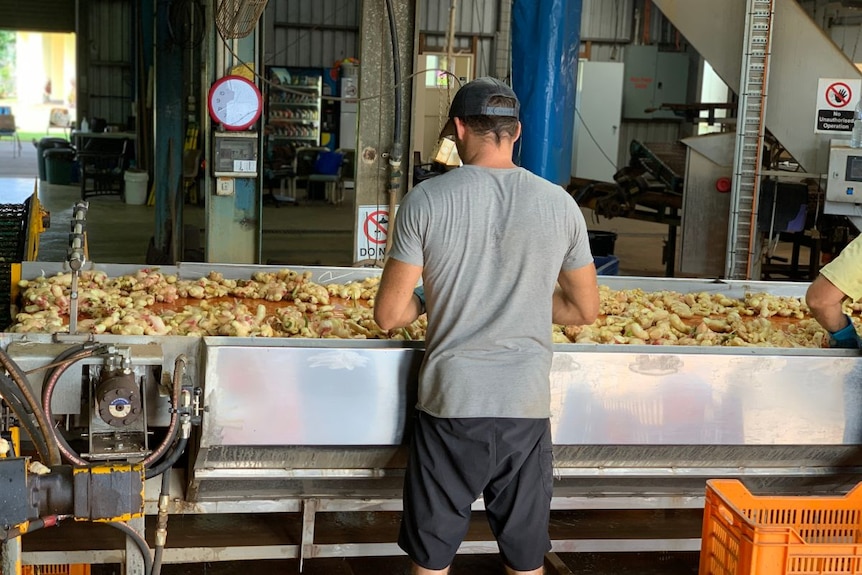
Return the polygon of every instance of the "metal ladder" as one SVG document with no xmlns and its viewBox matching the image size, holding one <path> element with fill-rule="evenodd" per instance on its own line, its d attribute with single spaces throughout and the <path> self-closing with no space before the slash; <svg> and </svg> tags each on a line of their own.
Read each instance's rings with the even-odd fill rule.
<svg viewBox="0 0 862 575">
<path fill-rule="evenodd" d="M 752 277 L 759 268 L 757 249 L 757 210 L 767 97 L 768 76 L 774 13 L 774 0 L 746 0 L 746 16 L 737 119 L 737 133 L 731 193 L 731 210 L 729 223 L 725 277 L 729 279 L 760 279 Z"/>
</svg>

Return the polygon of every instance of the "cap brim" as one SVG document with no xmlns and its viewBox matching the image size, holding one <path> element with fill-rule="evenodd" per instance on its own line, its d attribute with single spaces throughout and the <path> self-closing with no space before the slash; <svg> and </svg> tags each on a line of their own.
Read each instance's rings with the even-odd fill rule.
<svg viewBox="0 0 862 575">
<path fill-rule="evenodd" d="M 442 138 L 448 136 L 456 136 L 456 130 L 455 123 L 453 118 L 449 118 L 446 124 L 442 128 L 438 138 Z"/>
</svg>

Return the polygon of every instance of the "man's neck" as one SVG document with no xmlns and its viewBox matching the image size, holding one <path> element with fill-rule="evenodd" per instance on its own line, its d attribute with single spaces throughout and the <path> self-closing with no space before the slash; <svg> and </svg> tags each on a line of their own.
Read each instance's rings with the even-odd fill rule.
<svg viewBox="0 0 862 575">
<path fill-rule="evenodd" d="M 489 144 L 476 149 L 474 153 L 462 159 L 465 165 L 469 165 L 488 168 L 503 169 L 508 169 L 517 167 L 512 160 L 512 148 L 508 146 L 495 146 Z"/>
</svg>

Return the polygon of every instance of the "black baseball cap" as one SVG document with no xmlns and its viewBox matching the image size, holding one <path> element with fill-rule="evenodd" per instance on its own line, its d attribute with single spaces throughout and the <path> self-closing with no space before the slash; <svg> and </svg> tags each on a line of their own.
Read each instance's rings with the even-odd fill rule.
<svg viewBox="0 0 862 575">
<path fill-rule="evenodd" d="M 449 118 L 475 116 L 493 116 L 518 118 L 520 105 L 517 97 L 513 89 L 496 78 L 488 77 L 481 77 L 470 82 L 461 87 L 455 95 L 449 110 Z M 515 103 L 514 107 L 498 106 L 490 106 L 489 102 L 495 95 L 514 99 Z"/>
</svg>

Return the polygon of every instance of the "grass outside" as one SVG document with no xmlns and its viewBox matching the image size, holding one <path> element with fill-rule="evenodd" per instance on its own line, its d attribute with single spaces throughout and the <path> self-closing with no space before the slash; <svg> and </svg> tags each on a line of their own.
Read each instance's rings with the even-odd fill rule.
<svg viewBox="0 0 862 575">
<path fill-rule="evenodd" d="M 28 143 L 37 142 L 46 137 L 57 138 L 61 138 L 69 141 L 69 137 L 60 130 L 52 130 L 48 135 L 43 131 L 38 132 L 24 131 L 18 130 L 18 136 L 22 144 Z"/>
</svg>

